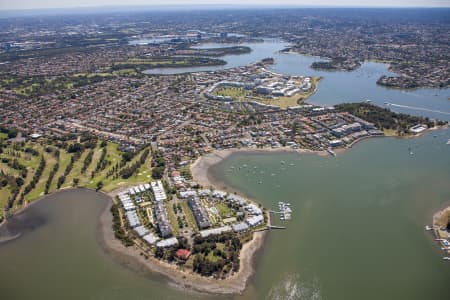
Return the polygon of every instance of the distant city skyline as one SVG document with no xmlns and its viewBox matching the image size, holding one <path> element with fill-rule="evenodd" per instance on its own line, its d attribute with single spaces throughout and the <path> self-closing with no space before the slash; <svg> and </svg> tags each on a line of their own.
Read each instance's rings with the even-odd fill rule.
<svg viewBox="0 0 450 300">
<path fill-rule="evenodd" d="M 220 5 L 234 5 L 257 6 L 332 6 L 349 7 L 347 6 L 359 7 L 450 7 L 450 0 L 356 0 L 343 0 L 339 1 L 327 0 L 315 0 L 314 2 L 303 0 L 249 0 L 245 1 L 229 0 L 189 0 L 185 1 L 179 0 L 129 0 L 125 2 L 121 0 L 25 0 L 21 0 L 9 1 L 8 0 L 0 2 L 0 10 L 29 9 L 71 8 L 80 7 L 113 6 L 152 6 L 203 5 L 207 6 Z"/>
</svg>

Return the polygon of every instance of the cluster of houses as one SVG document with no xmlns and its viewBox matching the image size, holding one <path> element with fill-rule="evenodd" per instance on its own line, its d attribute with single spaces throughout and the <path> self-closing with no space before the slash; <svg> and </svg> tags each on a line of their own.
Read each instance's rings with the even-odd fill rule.
<svg viewBox="0 0 450 300">
<path fill-rule="evenodd" d="M 126 216 L 129 226 L 142 238 L 151 245 L 155 245 L 158 247 L 167 247 L 178 243 L 178 241 L 175 242 L 176 238 L 170 238 L 172 234 L 172 229 L 168 217 L 164 201 L 168 199 L 161 181 L 156 181 L 149 184 L 144 184 L 131 187 L 126 191 L 119 194 L 118 197 L 122 205 L 126 212 Z M 155 217 L 158 227 L 159 234 L 157 234 L 143 225 L 138 214 L 136 205 L 144 201 L 142 194 L 150 191 L 153 198 L 153 214 Z M 161 238 L 166 238 L 165 240 L 161 240 Z"/>
<path fill-rule="evenodd" d="M 162 182 L 159 180 L 150 184 L 152 188 L 154 197 L 154 214 L 156 218 L 158 224 L 158 228 L 161 236 L 164 238 L 170 237 L 172 234 L 172 230 L 166 209 L 165 202 L 164 202 L 167 198 Z"/>
<path fill-rule="evenodd" d="M 210 100 L 228 101 L 239 100 L 225 95 L 218 95 L 216 91 L 223 88 L 242 88 L 249 92 L 254 97 L 259 97 L 270 98 L 288 96 L 286 97 L 291 97 L 300 92 L 308 92 L 312 87 L 311 78 L 307 77 L 283 75 L 277 74 L 267 70 L 263 67 L 249 66 L 244 74 L 240 78 L 239 76 L 240 81 L 235 81 L 223 80 L 215 83 L 204 91 L 204 96 Z"/>
<path fill-rule="evenodd" d="M 193 212 L 200 230 L 199 234 L 203 237 L 234 231 L 235 232 L 242 232 L 247 230 L 250 228 L 255 227 L 264 223 L 264 219 L 263 212 L 260 207 L 237 195 L 231 194 L 218 190 L 207 190 L 209 189 L 193 190 L 190 189 L 180 192 L 180 197 L 187 200 Z M 247 216 L 243 221 L 239 222 L 237 221 L 236 217 L 231 217 L 223 220 L 224 226 L 220 227 L 209 228 L 211 225 L 207 212 L 200 200 L 200 197 L 204 197 L 218 201 L 229 202 L 243 208 Z M 241 212 L 236 212 L 236 215 L 245 215 Z"/>
<path fill-rule="evenodd" d="M 229 194 L 223 191 L 217 190 L 202 189 L 198 190 L 184 189 L 178 193 L 182 201 L 187 201 L 188 205 L 192 211 L 199 229 L 198 234 L 202 237 L 207 237 L 211 235 L 218 235 L 229 232 L 233 232 L 238 233 L 247 231 L 251 228 L 255 227 L 264 223 L 264 219 L 263 212 L 260 207 L 237 195 Z M 118 197 L 125 211 L 125 215 L 129 225 L 136 233 L 141 238 L 150 245 L 158 247 L 169 247 L 177 245 L 179 242 L 177 238 L 172 236 L 173 234 L 166 208 L 167 197 L 162 182 L 160 180 L 149 183 L 131 187 L 126 191 L 119 194 Z M 209 217 L 207 209 L 200 199 L 205 197 L 212 201 L 220 201 L 229 202 L 238 206 L 240 210 L 236 212 L 235 216 L 222 220 L 222 225 L 218 227 L 214 227 Z M 144 202 L 150 195 L 153 200 L 153 214 L 158 226 L 158 232 L 154 231 L 143 224 L 138 207 L 140 203 L 147 206 L 148 202 Z M 239 215 L 243 217 L 240 221 L 235 217 Z"/>
<path fill-rule="evenodd" d="M 285 96 L 290 97 L 300 92 L 307 92 L 311 89 L 312 85 L 310 76 L 305 78 L 296 76 L 283 76 L 279 75 L 274 78 L 269 78 L 257 80 L 258 84 L 255 89 L 256 93 L 261 95 L 277 97 L 281 97 Z"/>
</svg>

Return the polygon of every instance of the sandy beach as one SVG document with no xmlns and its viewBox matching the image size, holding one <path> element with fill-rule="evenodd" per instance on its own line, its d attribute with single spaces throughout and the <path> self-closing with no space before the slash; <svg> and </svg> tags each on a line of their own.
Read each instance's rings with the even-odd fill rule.
<svg viewBox="0 0 450 300">
<path fill-rule="evenodd" d="M 433 215 L 433 226 L 437 226 L 440 227 L 445 226 L 447 221 L 450 216 L 450 206 L 449 206 L 437 212 Z"/>
</svg>

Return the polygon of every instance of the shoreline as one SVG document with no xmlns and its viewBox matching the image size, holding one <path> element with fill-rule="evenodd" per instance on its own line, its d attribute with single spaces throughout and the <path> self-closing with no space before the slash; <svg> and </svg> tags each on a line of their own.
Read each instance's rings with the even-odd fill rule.
<svg viewBox="0 0 450 300">
<path fill-rule="evenodd" d="M 26 202 L 26 205 L 24 205 L 12 213 L 9 218 L 11 218 L 22 213 L 28 208 L 32 205 L 41 201 L 56 193 L 78 189 L 85 189 L 95 191 L 95 190 L 84 187 L 67 187 L 65 188 L 58 189 L 56 190 L 51 192 L 51 193 L 40 196 L 34 200 L 30 201 L 31 202 Z M 8 223 L 6 218 L 1 222 L 0 223 L 0 228 Z"/>
<path fill-rule="evenodd" d="M 432 230 L 434 236 L 436 241 L 440 244 L 441 248 L 441 249 L 445 254 L 447 257 L 450 253 L 450 248 L 448 248 L 448 246 L 444 244 L 443 240 L 447 240 L 448 241 L 450 236 L 448 232 L 446 229 L 447 225 L 450 220 L 450 206 L 448 206 L 438 211 L 433 215 Z"/>
<path fill-rule="evenodd" d="M 254 262 L 258 252 L 264 246 L 264 242 L 268 232 L 264 231 L 253 232 L 253 239 L 244 244 L 240 252 L 241 266 L 238 272 L 224 279 L 217 279 L 210 277 L 204 277 L 191 271 L 183 270 L 174 264 L 162 261 L 146 254 L 136 245 L 126 248 L 114 235 L 112 227 L 112 216 L 110 209 L 116 195 L 122 191 L 128 189 L 129 185 L 125 185 L 110 192 L 96 191 L 108 197 L 109 202 L 99 217 L 97 231 L 99 243 L 104 252 L 117 262 L 136 271 L 164 277 L 168 283 L 184 290 L 209 294 L 242 294 L 246 288 L 249 280 L 255 273 Z M 264 148 L 260 149 L 244 148 L 237 148 L 213 151 L 197 158 L 190 166 L 194 181 L 206 188 L 211 187 L 240 195 L 242 193 L 238 190 L 213 177 L 210 169 L 235 153 L 252 153 L 256 154 L 281 153 L 316 154 L 320 156 L 329 156 L 326 150 L 320 151 L 305 149 L 295 149 L 288 147 L 280 148 Z M 95 190 L 83 187 L 61 189 L 40 197 L 17 211 L 14 215 L 22 213 L 31 205 L 56 193 L 79 189 Z M 368 136 L 356 140 L 346 147 L 335 149 L 338 154 L 342 153 L 350 149 L 359 142 L 369 138 L 382 136 Z M 443 129 L 439 127 L 426 130 L 422 133 L 407 137 L 408 138 L 419 137 L 432 130 Z M 440 216 L 446 211 L 450 212 L 450 206 L 432 216 L 434 225 L 436 216 Z M 250 201 L 258 204 L 258 201 L 245 196 Z M 6 220 L 0 224 L 0 228 L 7 223 Z M 270 224 L 270 214 L 268 214 L 268 224 Z"/>
<path fill-rule="evenodd" d="M 110 200 L 104 211 L 101 214 L 99 220 L 99 230 L 98 235 L 100 244 L 107 255 L 125 266 L 146 274 L 159 275 L 167 279 L 167 284 L 173 284 L 178 288 L 189 291 L 210 294 L 242 294 L 246 287 L 248 279 L 254 274 L 254 267 L 253 263 L 255 255 L 264 243 L 266 232 L 254 232 L 253 239 L 244 244 L 240 252 L 241 267 L 238 272 L 225 279 L 215 279 L 211 277 L 204 277 L 191 271 L 186 271 L 182 270 L 174 264 L 167 263 L 151 256 L 144 257 L 143 252 L 137 245 L 126 247 L 115 237 L 112 227 L 112 216 L 110 211 L 113 201 L 110 194 L 104 194 L 109 196 Z"/>
<path fill-rule="evenodd" d="M 316 154 L 320 156 L 328 156 L 327 151 L 318 151 L 306 149 L 295 149 L 288 147 L 283 147 L 279 148 L 235 148 L 219 150 L 215 150 L 198 158 L 192 163 L 190 167 L 193 178 L 193 181 L 199 184 L 205 188 L 210 188 L 210 187 L 238 194 L 241 194 L 241 192 L 233 188 L 214 178 L 210 173 L 210 168 L 236 153 L 252 153 L 256 154 L 279 153 L 288 153 L 311 154 Z M 244 198 L 257 203 L 257 201 L 246 196 Z"/>
<path fill-rule="evenodd" d="M 449 217 L 450 217 L 450 206 L 448 206 L 436 212 L 433 216 L 433 221 L 432 225 L 434 226 L 438 226 L 440 229 L 442 226 L 442 217 L 446 216 Z"/>
</svg>

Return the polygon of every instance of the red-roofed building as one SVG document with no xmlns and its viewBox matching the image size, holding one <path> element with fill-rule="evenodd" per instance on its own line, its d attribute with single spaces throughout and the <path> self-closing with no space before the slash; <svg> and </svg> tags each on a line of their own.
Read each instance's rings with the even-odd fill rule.
<svg viewBox="0 0 450 300">
<path fill-rule="evenodd" d="M 179 249 L 178 251 L 177 249 L 176 256 L 181 259 L 186 260 L 190 257 L 191 253 L 192 252 L 186 249 Z"/>
</svg>

